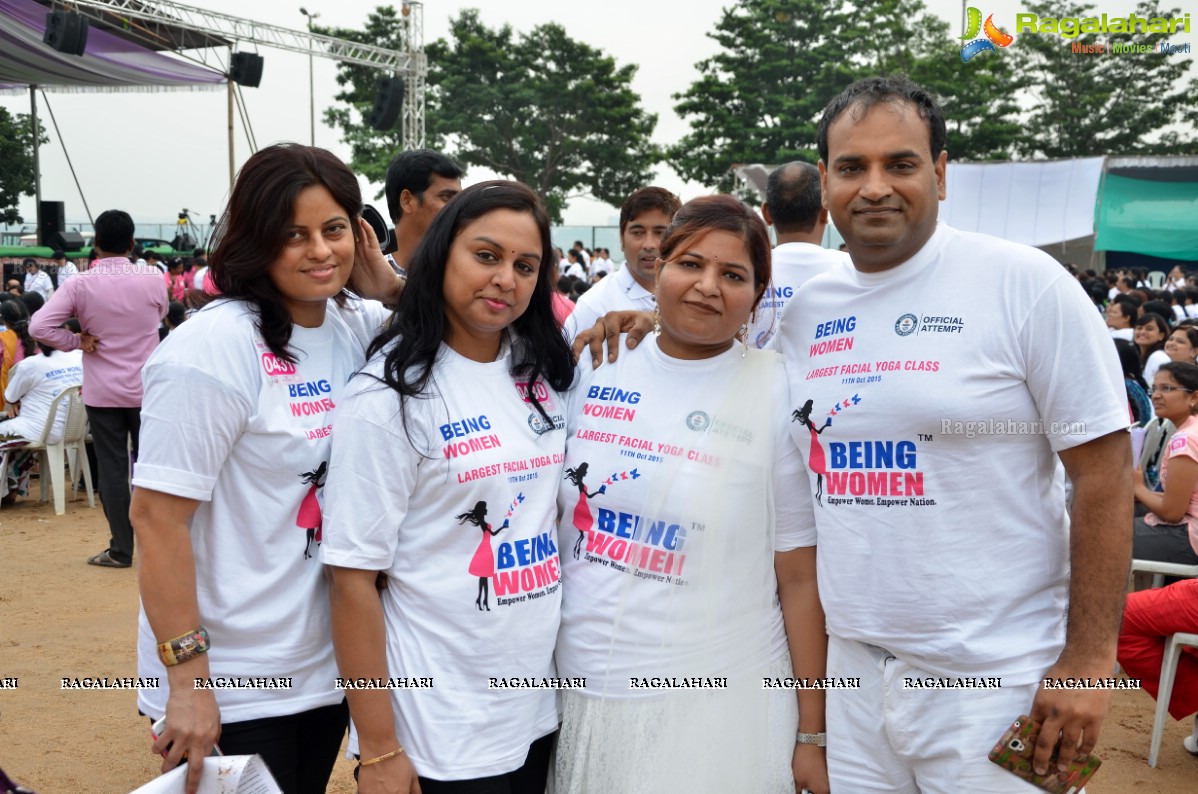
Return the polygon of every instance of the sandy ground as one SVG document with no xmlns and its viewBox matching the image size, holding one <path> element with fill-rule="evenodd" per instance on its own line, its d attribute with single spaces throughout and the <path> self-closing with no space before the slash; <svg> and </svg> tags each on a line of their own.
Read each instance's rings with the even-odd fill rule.
<svg viewBox="0 0 1198 794">
<path fill-rule="evenodd" d="M 0 509 L 0 559 L 4 574 L 0 579 L 0 679 L 17 678 L 16 689 L 0 689 L 0 766 L 15 780 L 41 794 L 84 792 L 100 794 L 129 792 L 157 774 L 158 763 L 151 753 L 147 721 L 137 714 L 134 691 L 63 691 L 61 677 L 135 676 L 137 589 L 135 570 L 112 570 L 87 566 L 84 559 L 106 547 L 107 530 L 101 509 L 88 509 L 84 500 L 68 502 L 66 516 L 55 517 L 52 506 L 29 499 Z M 1157 770 L 1146 764 L 1154 703 L 1144 692 L 1122 692 L 1117 695 L 1098 750 L 1105 763 L 1088 790 L 1091 794 L 1130 792 L 1177 794 L 1195 791 L 1198 761 L 1180 746 L 1190 724 L 1169 721 Z M 329 791 L 343 794 L 354 792 L 349 762 L 339 760 Z"/>
</svg>

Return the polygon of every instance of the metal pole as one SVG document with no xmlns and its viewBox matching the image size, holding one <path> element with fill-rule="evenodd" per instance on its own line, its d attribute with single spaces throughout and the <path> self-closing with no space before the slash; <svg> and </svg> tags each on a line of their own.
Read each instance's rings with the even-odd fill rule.
<svg viewBox="0 0 1198 794">
<path fill-rule="evenodd" d="M 314 82 L 312 39 L 309 37 L 309 82 L 310 104 L 310 144 L 315 147 L 315 115 Z M 313 20 L 319 17 L 320 13 L 311 13 L 307 11 L 305 7 L 301 7 L 300 12 L 307 17 L 307 28 L 310 35 L 313 31 Z"/>
<path fill-rule="evenodd" d="M 966 33 L 966 8 L 967 0 L 962 0 L 962 18 L 961 29 L 962 37 L 964 37 Z"/>
<path fill-rule="evenodd" d="M 235 168 L 234 167 L 234 121 L 233 117 L 234 107 L 234 83 L 231 77 L 227 81 L 227 120 L 228 158 L 228 166 L 230 194 L 234 183 Z"/>
<path fill-rule="evenodd" d="M 33 159 L 35 175 L 35 206 L 37 221 L 36 231 L 38 244 L 43 244 L 41 237 L 42 224 L 41 209 L 41 181 L 39 152 L 40 148 L 39 127 L 36 97 L 37 85 L 30 85 L 32 139 L 33 149 Z"/>
</svg>

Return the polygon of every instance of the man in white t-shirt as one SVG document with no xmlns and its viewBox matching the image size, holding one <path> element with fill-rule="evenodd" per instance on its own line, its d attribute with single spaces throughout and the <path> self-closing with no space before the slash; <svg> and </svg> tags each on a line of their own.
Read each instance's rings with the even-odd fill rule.
<svg viewBox="0 0 1198 794">
<path fill-rule="evenodd" d="M 389 214 L 394 224 L 395 249 L 389 256 L 391 264 L 402 274 L 406 274 L 412 256 L 432 221 L 445 205 L 462 190 L 461 179 L 464 174 L 460 166 L 443 154 L 427 149 L 418 149 L 399 153 L 389 164 L 385 181 L 385 191 Z"/>
<path fill-rule="evenodd" d="M 656 306 L 653 293 L 659 245 L 663 235 L 681 204 L 677 196 L 660 187 L 646 187 L 635 191 L 623 204 L 620 215 L 620 236 L 626 264 L 620 269 L 607 275 L 580 297 L 565 325 L 565 332 L 571 340 L 580 332 L 593 326 L 597 319 L 609 312 L 626 310 L 653 311 Z M 581 248 L 581 242 L 575 242 L 575 250 Z"/>
<path fill-rule="evenodd" d="M 1111 678 L 1130 556 L 1131 468 L 1121 371 L 1101 321 L 1076 281 L 1050 257 L 1032 248 L 937 224 L 938 205 L 945 195 L 945 122 L 933 96 L 903 78 L 872 78 L 854 83 L 828 105 L 818 130 L 824 205 L 847 242 L 853 265 L 815 277 L 803 286 L 783 317 L 778 344 L 787 365 L 794 433 L 807 460 L 819 546 L 819 586 L 829 634 L 828 677 L 854 680 L 859 688 L 827 691 L 827 760 L 833 792 L 1027 792 L 1029 786 L 986 756 L 1020 714 L 1044 722 L 1032 764 L 1042 774 L 1059 739 L 1062 767 L 1093 749 L 1111 698 L 1109 691 L 1068 687 L 1070 682 L 1103 683 Z M 1066 515 L 1063 474 L 1073 482 L 1072 517 Z"/>
<path fill-rule="evenodd" d="M 1123 339 L 1133 342 L 1134 332 L 1133 325 L 1138 313 L 1138 308 L 1133 297 L 1120 294 L 1113 299 L 1109 304 L 1106 311 L 1106 324 L 1112 338 Z"/>
<path fill-rule="evenodd" d="M 749 331 L 749 343 L 759 348 L 772 346 L 783 310 L 800 286 L 814 276 L 850 262 L 848 254 L 821 247 L 829 212 L 822 206 L 820 176 L 817 166 L 805 162 L 797 161 L 780 166 L 769 175 L 762 216 L 774 229 L 777 243 L 772 254 L 773 267 L 771 281 L 756 310 Z"/>
<path fill-rule="evenodd" d="M 48 300 L 53 291 L 53 287 L 50 277 L 40 267 L 36 260 L 28 258 L 24 260 L 26 274 L 24 284 L 24 293 L 37 292 L 44 298 Z"/>
</svg>

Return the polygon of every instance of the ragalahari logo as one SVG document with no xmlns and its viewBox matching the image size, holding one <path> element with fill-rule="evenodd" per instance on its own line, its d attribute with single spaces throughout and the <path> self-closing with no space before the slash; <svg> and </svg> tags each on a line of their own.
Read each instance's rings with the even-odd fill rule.
<svg viewBox="0 0 1198 794">
<path fill-rule="evenodd" d="M 962 48 L 961 53 L 962 61 L 966 63 L 975 56 L 985 51 L 994 51 L 998 48 L 1007 48 L 1014 40 L 1013 36 L 998 28 L 993 21 L 993 13 L 986 18 L 983 26 L 982 21 L 982 13 L 978 8 L 969 7 L 967 13 L 967 22 L 965 34 L 960 38 L 967 42 Z M 979 32 L 985 33 L 983 37 L 979 37 Z"/>
</svg>

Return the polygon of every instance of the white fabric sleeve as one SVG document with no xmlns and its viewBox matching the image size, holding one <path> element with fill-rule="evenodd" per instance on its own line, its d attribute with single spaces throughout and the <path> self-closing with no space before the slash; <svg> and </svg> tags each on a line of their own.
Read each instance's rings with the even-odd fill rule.
<svg viewBox="0 0 1198 794">
<path fill-rule="evenodd" d="M 344 395 L 334 412 L 329 475 L 324 489 L 323 540 L 320 549 L 323 564 L 365 570 L 386 570 L 391 568 L 399 537 L 399 529 L 409 511 L 409 503 L 416 486 L 421 455 L 413 445 L 413 440 L 425 450 L 424 429 L 420 426 L 421 399 L 410 399 L 405 402 L 409 426 L 405 431 L 398 393 L 368 375 L 360 374 L 353 379 L 351 393 Z"/>
<path fill-rule="evenodd" d="M 247 394 L 190 364 L 165 362 L 147 367 L 143 373 L 144 393 L 139 440 L 139 455 L 134 467 L 133 485 L 194 500 L 209 501 L 221 470 L 234 446 L 243 434 L 256 405 Z"/>
<path fill-rule="evenodd" d="M 791 433 L 783 430 L 776 442 L 780 448 L 773 471 L 773 491 L 775 506 L 775 552 L 784 552 L 799 548 L 817 545 L 817 538 L 814 507 L 808 474 L 798 447 Z"/>
<path fill-rule="evenodd" d="M 1039 411 L 1045 433 L 1054 452 L 1077 446 L 1128 426 L 1125 385 L 1117 355 L 1106 328 L 1078 283 L 1063 271 L 1033 304 L 1017 341 L 1025 364 L 1027 385 Z"/>
<path fill-rule="evenodd" d="M 10 403 L 20 401 L 34 384 L 30 382 L 31 378 L 28 374 L 34 370 L 32 366 L 22 366 L 27 359 L 23 359 L 10 370 L 8 383 L 4 393 L 4 401 Z"/>
<path fill-rule="evenodd" d="M 330 310 L 336 313 L 349 329 L 359 344 L 363 355 L 374 338 L 379 334 L 390 315 L 390 311 L 379 301 L 354 297 L 345 302 L 345 306 L 339 306 L 335 300 L 330 299 L 328 306 Z"/>
</svg>

